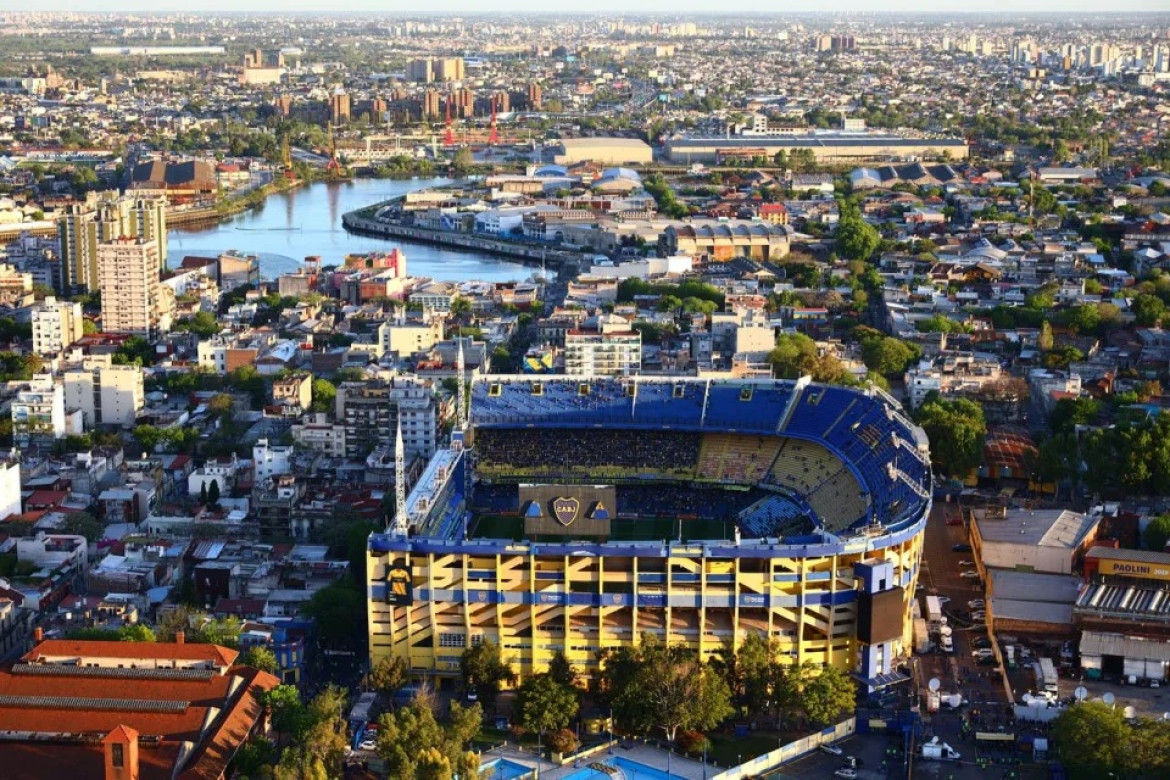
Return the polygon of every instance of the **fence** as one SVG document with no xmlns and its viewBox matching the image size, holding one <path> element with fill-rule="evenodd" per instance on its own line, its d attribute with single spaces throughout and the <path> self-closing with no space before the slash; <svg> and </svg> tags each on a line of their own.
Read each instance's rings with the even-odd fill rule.
<svg viewBox="0 0 1170 780">
<path fill-rule="evenodd" d="M 783 746 L 773 751 L 714 776 L 711 780 L 738 780 L 763 774 L 783 764 L 801 757 L 815 750 L 822 745 L 837 741 L 855 733 L 856 717 L 851 717 L 835 725 Z"/>
</svg>

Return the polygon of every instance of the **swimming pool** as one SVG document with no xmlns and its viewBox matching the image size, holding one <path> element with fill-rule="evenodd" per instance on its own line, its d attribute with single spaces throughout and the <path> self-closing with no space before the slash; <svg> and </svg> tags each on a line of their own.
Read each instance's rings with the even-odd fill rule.
<svg viewBox="0 0 1170 780">
<path fill-rule="evenodd" d="M 481 765 L 481 772 L 489 769 L 492 771 L 491 780 L 515 780 L 529 776 L 533 773 L 533 769 L 527 766 L 505 759 L 497 759 Z"/>
<path fill-rule="evenodd" d="M 623 777 L 627 780 L 683 780 L 682 776 L 673 774 L 621 757 L 611 757 L 602 761 L 590 762 L 603 764 L 621 770 L 620 774 L 610 775 L 600 770 L 591 768 L 587 766 L 561 779 L 564 780 L 619 780 Z"/>
</svg>

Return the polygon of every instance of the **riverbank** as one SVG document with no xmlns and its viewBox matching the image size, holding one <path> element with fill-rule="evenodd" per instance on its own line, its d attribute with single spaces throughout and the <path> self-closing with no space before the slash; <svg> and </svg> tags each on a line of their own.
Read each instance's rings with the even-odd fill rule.
<svg viewBox="0 0 1170 780">
<path fill-rule="evenodd" d="M 471 251 L 487 253 L 510 258 L 528 265 L 547 266 L 563 274 L 576 275 L 585 256 L 580 252 L 549 249 L 483 236 L 434 230 L 369 218 L 371 213 L 394 201 L 388 201 L 346 213 L 342 217 L 342 224 L 347 232 L 384 238 L 402 239 Z"/>
</svg>

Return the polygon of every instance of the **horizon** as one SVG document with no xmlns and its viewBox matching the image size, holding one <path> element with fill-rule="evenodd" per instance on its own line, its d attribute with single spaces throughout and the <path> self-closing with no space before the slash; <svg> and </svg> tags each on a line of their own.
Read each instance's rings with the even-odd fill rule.
<svg viewBox="0 0 1170 780">
<path fill-rule="evenodd" d="M 704 4 L 661 0 L 642 0 L 633 4 L 616 0 L 597 0 L 589 10 L 536 8 L 532 0 L 505 0 L 494 10 L 485 11 L 482 5 L 471 0 L 441 0 L 423 11 L 404 3 L 373 0 L 342 0 L 324 9 L 319 1 L 302 0 L 253 0 L 251 8 L 241 8 L 238 0 L 204 0 L 199 9 L 140 1 L 93 0 L 82 11 L 70 0 L 28 0 L 23 8 L 9 10 L 5 14 L 64 13 L 83 15 L 198 15 L 221 14 L 237 15 L 264 14 L 287 15 L 312 14 L 324 16 L 370 15 L 413 18 L 457 14 L 473 17 L 485 17 L 523 13 L 538 17 L 661 16 L 697 18 L 714 18 L 740 16 L 754 18 L 849 15 L 872 17 L 915 15 L 926 17 L 962 17 L 1003 14 L 1005 23 L 1022 15 L 1034 16 L 1091 15 L 1118 17 L 1134 14 L 1170 16 L 1170 11 L 1161 0 L 1136 0 L 1123 7 L 1101 0 L 1071 0 L 1057 7 L 1035 0 L 1019 3 L 1008 0 L 980 0 L 960 10 L 938 10 L 937 4 L 919 0 L 896 0 L 879 11 L 853 0 L 829 0 L 798 5 L 781 11 L 758 10 L 746 4 L 713 11 Z"/>
</svg>

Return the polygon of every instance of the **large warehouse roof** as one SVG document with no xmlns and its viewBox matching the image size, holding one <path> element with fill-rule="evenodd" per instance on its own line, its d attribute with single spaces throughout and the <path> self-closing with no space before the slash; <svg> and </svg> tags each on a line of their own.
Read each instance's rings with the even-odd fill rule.
<svg viewBox="0 0 1170 780">
<path fill-rule="evenodd" d="M 1003 519 L 989 519 L 982 510 L 974 510 L 974 514 L 978 525 L 979 534 L 985 543 L 994 543 L 1066 548 L 1071 550 L 1078 547 L 1099 519 L 1067 510 L 1009 510 Z"/>
</svg>

